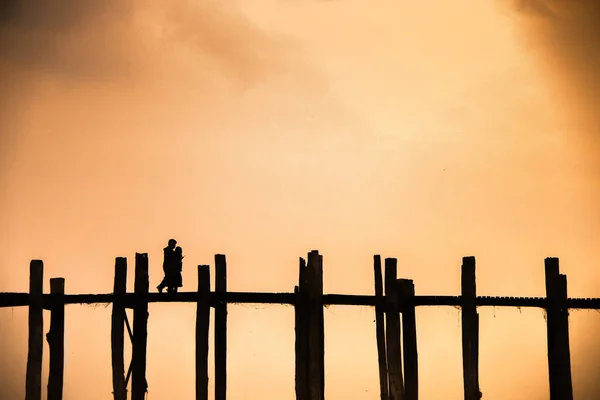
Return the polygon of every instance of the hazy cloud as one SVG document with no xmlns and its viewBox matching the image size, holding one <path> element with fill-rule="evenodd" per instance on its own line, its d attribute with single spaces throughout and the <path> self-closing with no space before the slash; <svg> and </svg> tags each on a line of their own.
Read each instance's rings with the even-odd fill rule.
<svg viewBox="0 0 600 400">
<path fill-rule="evenodd" d="M 545 1 L 535 0 L 515 0 L 514 5 L 519 11 L 526 14 L 535 15 L 546 17 L 553 17 L 554 13 L 550 7 L 549 3 Z"/>
<path fill-rule="evenodd" d="M 67 0 L 0 0 L 0 133 L 0 164 L 5 162 L 17 135 L 22 135 L 22 123 L 28 119 L 23 113 L 32 113 L 32 104 L 39 104 L 44 93 L 51 97 L 50 101 L 63 104 L 80 96 L 105 100 L 96 102 L 96 107 L 119 103 L 126 107 L 129 115 L 143 116 L 161 113 L 174 120 L 185 118 L 183 109 L 201 110 L 204 115 L 234 115 L 239 113 L 236 106 L 248 91 L 258 89 L 250 97 L 266 102 L 277 103 L 272 97 L 294 94 L 294 98 L 321 99 L 326 90 L 326 83 L 319 71 L 313 68 L 295 39 L 257 26 L 234 3 L 208 0 L 161 2 L 146 0 L 99 0 L 89 1 Z M 207 117 L 198 116 L 193 122 L 199 133 L 207 129 Z M 326 105 L 339 109 L 344 108 L 334 99 Z M 121 125 L 122 134 L 133 129 L 129 126 Z M 315 109 L 322 107 L 311 101 Z"/>
<path fill-rule="evenodd" d="M 554 76 L 570 110 L 575 110 L 577 124 L 572 126 L 574 132 L 579 131 L 586 145 L 593 145 L 592 149 L 582 147 L 582 153 L 592 153 L 596 161 L 592 168 L 597 170 L 600 166 L 600 162 L 597 155 L 600 144 L 600 0 L 519 0 L 512 2 L 516 10 L 529 18 L 525 23 L 529 38 L 540 49 L 543 56 L 547 59 L 546 66 Z M 585 398 L 599 398 L 598 373 L 590 373 L 578 378 L 585 386 Z M 593 187 L 591 184 L 588 188 L 590 195 L 596 199 L 600 198 L 600 186 Z M 591 371 L 596 371 L 598 364 L 591 361 L 586 367 Z M 590 361 L 598 357 L 589 357 Z M 595 218 L 590 214 L 590 220 Z M 594 353 L 598 351 L 589 349 Z"/>
<path fill-rule="evenodd" d="M 585 129 L 600 135 L 600 1 L 594 0 L 514 0 L 510 2 L 518 12 L 528 18 L 524 22 L 529 40 L 541 49 L 543 54 L 547 60 L 546 67 L 555 73 L 556 81 L 560 82 L 564 95 L 568 97 L 568 101 L 576 101 L 581 115 L 587 122 Z"/>
<path fill-rule="evenodd" d="M 120 77 L 135 78 L 149 72 L 156 74 L 160 72 L 174 73 L 181 64 L 199 70 L 210 70 L 212 79 L 216 72 L 234 83 L 245 86 L 258 82 L 285 70 L 286 56 L 293 53 L 284 51 L 289 41 L 266 34 L 250 22 L 230 3 L 210 1 L 155 2 L 144 0 L 103 0 L 84 2 L 73 0 L 56 0 L 49 2 L 41 0 L 0 0 L 0 63 L 15 69 L 36 69 L 73 78 L 115 79 Z"/>
</svg>

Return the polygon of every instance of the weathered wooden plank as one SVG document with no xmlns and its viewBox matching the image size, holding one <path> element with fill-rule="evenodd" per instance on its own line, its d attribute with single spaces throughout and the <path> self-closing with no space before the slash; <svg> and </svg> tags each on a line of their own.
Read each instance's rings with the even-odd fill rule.
<svg viewBox="0 0 600 400">
<path fill-rule="evenodd" d="M 386 309 L 386 346 L 388 367 L 389 397 L 390 400 L 404 400 L 404 386 L 402 370 L 402 356 L 400 340 L 400 314 L 397 286 L 397 260 L 394 258 L 385 258 L 385 287 Z"/>
<path fill-rule="evenodd" d="M 114 400 L 127 400 L 127 394 L 125 381 L 124 352 L 125 305 L 123 296 L 126 292 L 127 268 L 127 259 L 123 257 L 117 257 L 115 261 L 115 270 L 113 291 L 114 293 L 114 301 L 112 309 L 111 322 L 111 352 L 112 370 L 113 396 Z"/>
<path fill-rule="evenodd" d="M 227 304 L 224 300 L 224 296 L 219 301 L 215 303 L 215 332 L 214 343 L 215 349 L 214 353 L 215 361 L 215 400 L 226 400 L 227 374 Z M 226 256 L 218 253 L 215 257 L 215 273 L 216 277 L 215 288 L 215 294 L 224 295 L 227 291 Z"/>
<path fill-rule="evenodd" d="M 295 287 L 296 302 L 294 306 L 295 310 L 295 380 L 296 400 L 308 400 L 308 384 L 307 380 L 308 376 L 308 308 L 306 292 L 306 263 L 304 259 L 300 258 L 299 263 L 299 285 Z"/>
<path fill-rule="evenodd" d="M 374 255 L 374 268 L 375 296 L 380 304 L 375 306 L 376 324 L 376 337 L 378 357 L 379 374 L 380 384 L 380 396 L 381 400 L 389 400 L 388 385 L 388 374 L 386 352 L 384 316 L 385 299 L 383 295 L 383 284 L 381 260 L 380 255 Z"/>
<path fill-rule="evenodd" d="M 134 308 L 133 334 L 132 355 L 132 400 L 144 400 L 147 391 L 146 370 L 147 334 L 148 308 L 148 303 L 143 301 L 138 301 Z M 136 253 L 135 266 L 135 277 L 134 290 L 136 294 L 144 294 L 148 293 L 149 287 L 148 264 L 148 258 L 146 253 Z"/>
<path fill-rule="evenodd" d="M 570 353 L 568 327 L 567 293 L 566 276 L 559 273 L 559 262 L 558 258 L 545 258 L 545 275 L 546 291 L 548 300 L 547 313 L 547 333 L 549 372 L 550 394 L 550 400 L 573 400 L 572 383 L 570 361 Z"/>
<path fill-rule="evenodd" d="M 47 390 L 48 400 L 62 400 L 63 394 L 64 360 L 64 334 L 65 312 L 64 305 L 57 301 L 54 305 L 51 311 L 50 326 L 49 332 L 46 336 L 49 346 L 49 374 Z M 65 282 L 64 278 L 52 278 L 50 281 L 50 293 L 57 296 L 63 296 L 65 289 Z"/>
<path fill-rule="evenodd" d="M 28 323 L 28 353 L 26 375 L 26 400 L 41 400 L 41 381 L 42 363 L 43 341 L 43 264 L 41 260 L 32 260 L 30 263 L 29 310 Z"/>
<path fill-rule="evenodd" d="M 210 306 L 208 300 L 208 296 L 210 292 L 210 265 L 198 265 L 198 295 L 196 319 L 196 396 L 196 400 L 208 400 L 208 386 L 209 382 L 208 373 L 209 331 L 210 317 Z"/>
<path fill-rule="evenodd" d="M 465 400 L 478 400 L 483 396 L 480 392 L 478 377 L 478 350 L 477 346 L 479 333 L 478 328 L 478 315 L 476 309 L 476 292 L 475 261 L 475 257 L 463 257 L 461 272 L 462 312 L 462 344 L 463 368 L 464 396 Z"/>
<path fill-rule="evenodd" d="M 414 284 L 412 280 L 404 279 L 399 279 L 397 283 L 398 292 L 400 307 L 402 315 L 402 336 L 404 363 L 405 395 L 405 400 L 418 400 L 418 360 L 417 341 L 416 320 L 414 300 L 415 294 Z"/>
</svg>

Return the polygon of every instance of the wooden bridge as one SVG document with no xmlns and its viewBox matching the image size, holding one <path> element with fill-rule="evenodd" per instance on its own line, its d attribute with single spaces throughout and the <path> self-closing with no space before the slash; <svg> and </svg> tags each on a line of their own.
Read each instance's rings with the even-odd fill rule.
<svg viewBox="0 0 600 400">
<path fill-rule="evenodd" d="M 115 400 L 127 400 L 130 380 L 131 400 L 144 400 L 147 391 L 146 374 L 146 359 L 148 304 L 152 302 L 193 302 L 197 303 L 196 326 L 196 400 L 208 400 L 208 360 L 210 308 L 214 308 L 214 342 L 215 400 L 226 400 L 227 364 L 227 303 L 251 303 L 292 304 L 295 310 L 296 400 L 324 400 L 324 339 L 323 306 L 328 305 L 346 305 L 371 306 L 375 307 L 377 351 L 381 400 L 418 400 L 418 361 L 415 306 L 461 306 L 464 400 L 481 399 L 478 372 L 479 324 L 477 306 L 537 307 L 546 309 L 550 400 L 573 400 L 570 362 L 568 309 L 600 309 L 600 299 L 568 298 L 566 276 L 559 273 L 558 258 L 545 258 L 546 298 L 490 297 L 476 295 L 475 257 L 464 257 L 462 263 L 461 296 L 416 296 L 413 280 L 397 278 L 397 259 L 385 258 L 383 275 L 380 255 L 374 255 L 374 295 L 323 294 L 323 258 L 316 250 L 309 253 L 307 260 L 300 258 L 298 286 L 288 293 L 227 292 L 226 256 L 215 254 L 215 289 L 211 291 L 210 266 L 198 265 L 198 288 L 196 292 L 166 293 L 149 293 L 148 255 L 136 253 L 134 293 L 126 293 L 127 258 L 116 258 L 113 294 L 65 294 L 65 278 L 50 278 L 51 294 L 43 294 L 43 261 L 34 259 L 30 264 L 30 293 L 0 293 L 0 307 L 29 306 L 28 353 L 26 376 L 26 400 L 41 400 L 43 332 L 43 310 L 50 310 L 50 328 L 46 336 L 49 346 L 48 400 L 62 400 L 64 361 L 64 324 L 65 304 L 112 303 L 111 335 L 113 394 Z M 124 356 L 125 329 L 132 343 L 132 359 L 126 372 Z M 133 329 L 127 319 L 126 308 L 133 308 Z"/>
</svg>

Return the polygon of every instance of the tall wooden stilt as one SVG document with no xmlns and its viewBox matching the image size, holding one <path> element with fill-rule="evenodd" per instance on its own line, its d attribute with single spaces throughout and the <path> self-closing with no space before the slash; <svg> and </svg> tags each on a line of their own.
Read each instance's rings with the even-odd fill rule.
<svg viewBox="0 0 600 400">
<path fill-rule="evenodd" d="M 209 382 L 208 373 L 209 330 L 210 312 L 210 305 L 209 301 L 210 291 L 210 267 L 207 265 L 198 265 L 198 295 L 196 321 L 196 400 L 208 400 L 208 386 Z"/>
<path fill-rule="evenodd" d="M 400 279 L 398 282 L 398 290 L 400 307 L 402 314 L 402 332 L 404 363 L 405 393 L 405 400 L 418 400 L 418 362 L 417 339 L 416 325 L 415 304 L 415 291 L 413 281 L 406 279 Z"/>
<path fill-rule="evenodd" d="M 127 400 L 127 394 L 125 381 L 124 352 L 125 305 L 124 296 L 126 292 L 127 268 L 127 259 L 123 257 L 118 257 L 115 261 L 115 271 L 113 292 L 115 296 L 112 309 L 111 322 L 111 350 L 112 368 L 113 396 L 114 400 Z"/>
<path fill-rule="evenodd" d="M 475 262 L 475 257 L 464 257 L 462 267 L 461 289 L 462 293 L 461 297 L 462 303 L 462 341 L 463 363 L 464 395 L 465 400 L 479 400 L 482 396 L 480 392 L 478 374 L 478 341 L 479 331 L 478 316 L 475 303 L 476 297 Z"/>
<path fill-rule="evenodd" d="M 135 276 L 134 291 L 136 295 L 136 303 L 134 307 L 133 335 L 132 358 L 132 400 L 144 400 L 147 391 L 146 368 L 147 334 L 148 308 L 148 303 L 146 298 L 149 290 L 148 263 L 148 258 L 146 253 L 142 254 L 136 252 L 135 269 Z"/>
<path fill-rule="evenodd" d="M 41 381 L 42 363 L 43 341 L 43 262 L 40 260 L 32 260 L 30 264 L 29 310 L 28 333 L 28 352 L 26 376 L 26 400 L 41 400 Z"/>
<path fill-rule="evenodd" d="M 386 346 L 388 367 L 389 397 L 390 400 L 404 400 L 404 385 L 402 371 L 402 356 L 400 340 L 400 315 L 397 286 L 397 260 L 394 258 L 385 258 L 385 287 L 386 309 Z"/>
<path fill-rule="evenodd" d="M 549 372 L 550 388 L 550 400 L 573 400 L 573 395 L 570 360 L 570 351 L 568 325 L 567 291 L 566 276 L 559 273 L 559 262 L 558 258 L 545 258 L 545 271 L 547 299 L 547 323 Z"/>
<path fill-rule="evenodd" d="M 386 353 L 384 317 L 384 307 L 378 304 L 375 308 L 376 320 L 376 337 L 378 358 L 380 385 L 380 392 L 381 400 L 389 400 L 388 389 L 388 375 Z M 384 299 L 383 294 L 383 281 L 382 274 L 381 257 L 378 255 L 374 255 L 374 262 L 375 294 L 378 301 L 382 301 Z"/>
<path fill-rule="evenodd" d="M 324 334 L 324 321 L 323 296 L 323 256 L 318 254 L 317 263 L 317 271 L 316 275 L 317 279 L 318 294 L 319 300 L 318 316 L 319 328 L 319 356 L 320 386 L 320 400 L 324 400 L 325 394 L 325 379 Z"/>
<path fill-rule="evenodd" d="M 299 269 L 299 286 L 295 286 L 295 354 L 296 376 L 295 380 L 296 394 L 296 400 L 308 400 L 308 385 L 307 381 L 308 369 L 308 312 L 306 290 L 307 290 L 306 275 L 306 263 L 304 259 L 300 258 Z"/>
<path fill-rule="evenodd" d="M 49 333 L 46 335 L 49 346 L 50 364 L 49 370 L 48 389 L 48 400 L 62 400 L 63 390 L 64 364 L 64 323 L 65 309 L 63 296 L 65 292 L 65 282 L 64 278 L 52 278 L 50 281 L 50 294 L 56 297 L 52 299 L 51 318 Z"/>
<path fill-rule="evenodd" d="M 323 400 L 324 396 L 324 346 L 323 323 L 322 284 L 322 257 L 315 249 L 308 254 L 307 277 L 308 326 L 308 392 L 310 400 Z"/>
<path fill-rule="evenodd" d="M 227 302 L 221 297 L 221 300 L 215 304 L 215 333 L 214 342 L 215 350 L 214 354 L 215 358 L 215 400 L 226 400 L 227 373 L 226 369 L 227 361 Z M 215 272 L 216 276 L 215 289 L 215 293 L 220 296 L 225 296 L 227 292 L 226 255 L 218 254 L 215 257 Z"/>
</svg>

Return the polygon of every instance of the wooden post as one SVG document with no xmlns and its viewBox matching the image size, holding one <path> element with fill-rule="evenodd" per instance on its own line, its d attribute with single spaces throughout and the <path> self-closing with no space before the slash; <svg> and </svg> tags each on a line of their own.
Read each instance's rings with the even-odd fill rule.
<svg viewBox="0 0 600 400">
<path fill-rule="evenodd" d="M 396 279 L 397 273 L 397 260 L 394 258 L 385 258 L 385 287 L 386 309 L 386 346 L 388 367 L 389 395 L 389 400 L 404 400 L 404 387 L 402 371 L 402 356 L 400 340 L 400 314 L 397 290 L 397 283 Z"/>
<path fill-rule="evenodd" d="M 553 258 L 545 258 L 545 283 L 547 302 L 546 310 L 547 332 L 548 360 L 550 395 L 550 400 L 561 400 L 559 383 L 560 381 L 558 364 L 557 349 L 559 345 L 556 335 L 556 291 L 555 289 L 559 274 L 559 264 L 557 259 Z"/>
<path fill-rule="evenodd" d="M 135 299 L 133 329 L 132 358 L 132 400 L 144 400 L 147 389 L 146 372 L 147 331 L 148 311 L 148 303 L 146 297 L 149 290 L 148 263 L 148 258 L 146 253 L 136 253 L 135 268 L 135 281 L 134 285 Z"/>
<path fill-rule="evenodd" d="M 308 254 L 307 283 L 308 321 L 308 392 L 310 400 L 324 400 L 324 340 L 322 290 L 322 257 L 315 249 Z"/>
<path fill-rule="evenodd" d="M 319 358 L 320 366 L 319 364 L 320 376 L 320 400 L 324 400 L 325 386 L 325 373 L 324 350 L 324 323 L 323 294 L 323 256 L 319 255 L 317 259 L 317 282 L 319 301 L 318 316 L 319 328 Z"/>
<path fill-rule="evenodd" d="M 196 320 L 196 400 L 208 400 L 208 385 L 209 381 L 208 374 L 209 329 L 210 313 L 210 305 L 209 301 L 210 293 L 210 265 L 198 265 L 198 294 Z"/>
<path fill-rule="evenodd" d="M 50 357 L 49 364 L 49 374 L 47 395 L 49 400 L 62 400 L 63 388 L 64 364 L 64 301 L 63 296 L 65 292 L 65 282 L 64 278 L 52 278 L 50 281 L 50 292 L 53 296 L 51 310 L 51 319 L 49 332 L 46 336 L 49 346 L 49 353 Z"/>
<path fill-rule="evenodd" d="M 125 380 L 124 359 L 124 338 L 125 312 L 125 304 L 123 295 L 126 293 L 127 267 L 127 259 L 123 257 L 117 257 L 115 261 L 115 271 L 113 292 L 115 296 L 112 308 L 111 325 L 111 346 L 113 393 L 114 400 L 126 400 L 127 396 Z"/>
<path fill-rule="evenodd" d="M 384 308 L 378 304 L 375 308 L 376 320 L 376 335 L 378 358 L 380 385 L 380 394 L 381 400 L 389 400 L 388 389 L 388 375 L 386 353 L 384 317 Z M 374 255 L 374 262 L 375 294 L 377 301 L 381 301 L 384 299 L 383 294 L 383 284 L 381 260 L 380 255 Z"/>
<path fill-rule="evenodd" d="M 404 364 L 405 392 L 405 400 L 418 400 L 418 363 L 417 340 L 416 324 L 415 305 L 415 292 L 413 280 L 404 279 L 400 279 L 397 284 L 401 313 L 402 311 L 402 331 Z"/>
<path fill-rule="evenodd" d="M 306 292 L 307 288 L 306 275 L 306 263 L 304 259 L 300 258 L 299 263 L 299 286 L 296 286 L 294 291 L 295 295 L 295 368 L 295 378 L 296 400 L 308 400 L 308 390 L 307 379 L 308 367 L 307 363 L 308 349 L 308 312 Z"/>
<path fill-rule="evenodd" d="M 26 400 L 41 400 L 41 382 L 43 339 L 43 263 L 41 260 L 32 260 L 30 263 L 30 281 L 28 335 L 28 353 L 26 375 Z"/>
<path fill-rule="evenodd" d="M 545 258 L 545 275 L 547 299 L 547 323 L 549 372 L 550 388 L 550 400 L 573 400 L 570 358 L 570 352 L 568 326 L 568 316 L 567 297 L 566 276 L 559 273 L 559 262 L 558 258 Z"/>
<path fill-rule="evenodd" d="M 215 304 L 215 333 L 214 342 L 215 350 L 214 354 L 215 358 L 215 400 L 226 400 L 227 373 L 226 369 L 227 359 L 227 303 L 223 296 L 227 293 L 226 256 L 218 253 L 215 257 L 215 269 L 216 279 L 215 286 L 215 293 L 221 296 L 220 301 Z"/>
<path fill-rule="evenodd" d="M 462 342 L 463 366 L 464 396 L 465 400 L 479 400 L 482 396 L 479 386 L 478 375 L 478 354 L 479 320 L 475 302 L 476 296 L 475 257 L 463 257 L 461 280 L 462 322 Z"/>
<path fill-rule="evenodd" d="M 567 301 L 568 297 L 567 292 L 567 278 L 565 274 L 560 274 L 557 281 L 556 292 L 557 308 L 558 312 L 557 325 L 557 332 L 558 340 L 561 344 L 559 348 L 559 371 L 558 375 L 562 378 L 560 384 L 562 393 L 560 398 L 566 400 L 573 400 L 572 378 L 571 373 L 570 352 L 569 329 L 569 311 Z"/>
</svg>

